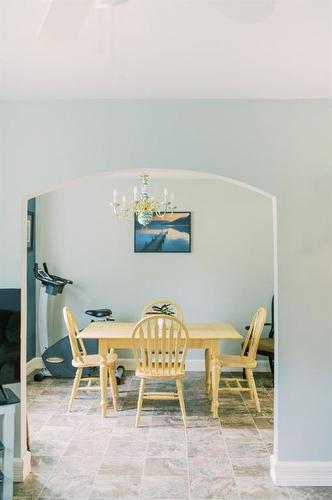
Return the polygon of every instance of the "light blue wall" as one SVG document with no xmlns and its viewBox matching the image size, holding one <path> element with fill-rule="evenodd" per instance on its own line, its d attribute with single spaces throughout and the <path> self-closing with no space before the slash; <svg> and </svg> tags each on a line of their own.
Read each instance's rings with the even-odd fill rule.
<svg viewBox="0 0 332 500">
<path fill-rule="evenodd" d="M 1 213 L 3 218 L 2 242 L 0 252 L 2 286 L 20 286 L 19 226 L 21 197 L 25 193 L 52 186 L 68 179 L 92 173 L 121 168 L 180 168 L 216 173 L 243 181 L 277 195 L 278 204 L 279 278 L 279 349 L 277 409 L 278 460 L 332 460 L 332 443 L 330 437 L 332 414 L 331 388 L 332 384 L 331 326 L 332 322 L 331 293 L 331 191 L 332 179 L 329 116 L 329 102 L 316 100 L 306 101 L 249 101 L 233 100 L 170 101 L 9 102 L 0 104 L 0 119 L 3 125 L 4 163 L 3 167 L 5 187 Z"/>
<path fill-rule="evenodd" d="M 37 262 L 47 261 L 51 273 L 72 279 L 74 284 L 65 288 L 62 294 L 49 299 L 49 335 L 51 344 L 67 333 L 63 320 L 62 309 L 66 304 L 73 308 L 79 327 L 83 328 L 89 321 L 85 309 L 110 306 L 117 321 L 137 321 L 145 304 L 156 298 L 171 298 L 181 305 L 187 322 L 231 322 L 242 333 L 256 308 L 263 304 L 269 311 L 273 288 L 273 253 L 272 202 L 271 198 L 236 185 L 214 179 L 157 178 L 151 173 L 150 191 L 157 199 L 161 197 L 165 186 L 174 193 L 178 210 L 191 210 L 192 230 L 191 253 L 158 253 L 150 254 L 134 253 L 134 224 L 118 220 L 109 205 L 114 188 L 118 190 L 120 200 L 123 193 L 129 198 L 132 194 L 133 186 L 139 182 L 136 173 L 132 178 L 124 179 L 102 176 L 73 183 L 64 188 L 38 197 L 37 204 L 38 227 L 37 250 Z M 223 352 L 239 352 L 239 341 L 223 342 Z M 188 355 L 189 359 L 203 359 L 203 353 L 192 349 Z M 118 357 L 132 357 L 132 353 L 119 351 Z"/>
</svg>

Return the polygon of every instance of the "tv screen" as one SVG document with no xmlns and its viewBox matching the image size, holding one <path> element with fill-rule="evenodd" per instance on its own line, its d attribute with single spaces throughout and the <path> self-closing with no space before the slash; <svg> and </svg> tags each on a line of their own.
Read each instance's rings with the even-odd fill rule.
<svg viewBox="0 0 332 500">
<path fill-rule="evenodd" d="M 20 290 L 16 289 L 2 289 L 0 292 L 0 385 L 15 383 L 20 382 L 20 319 L 21 315 L 20 310 Z"/>
</svg>

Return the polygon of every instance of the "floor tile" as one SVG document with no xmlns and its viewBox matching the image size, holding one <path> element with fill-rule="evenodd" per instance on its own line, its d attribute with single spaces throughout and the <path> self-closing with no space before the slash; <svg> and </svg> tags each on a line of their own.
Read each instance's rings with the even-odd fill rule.
<svg viewBox="0 0 332 500">
<path fill-rule="evenodd" d="M 173 458 L 182 458 L 186 456 L 187 451 L 185 442 L 163 441 L 165 440 L 155 441 L 151 441 L 151 439 L 148 443 L 147 454 L 148 457 Z"/>
<path fill-rule="evenodd" d="M 256 477 L 261 476 L 270 478 L 270 467 L 268 457 L 262 458 L 255 457 L 251 458 L 245 457 L 232 457 L 232 464 L 235 477 Z"/>
<path fill-rule="evenodd" d="M 162 427 L 166 428 L 171 427 L 179 427 L 183 429 L 184 427 L 182 416 L 178 415 L 179 416 L 173 415 L 155 415 L 155 413 L 152 417 L 151 422 L 151 427 L 156 427 L 160 428 Z M 189 417 L 188 419 L 187 418 L 188 422 L 190 421 Z"/>
<path fill-rule="evenodd" d="M 225 443 L 222 437 L 212 439 L 209 443 L 206 441 L 202 442 L 196 441 L 188 441 L 188 457 L 203 456 L 213 456 L 218 455 L 222 457 L 226 457 L 228 453 Z"/>
<path fill-rule="evenodd" d="M 70 441 L 63 455 L 66 457 L 81 457 L 87 455 L 87 454 L 91 457 L 99 457 L 104 454 L 105 454 L 108 444 L 110 437 L 106 436 L 98 439 L 99 440 L 85 439 L 75 437 L 74 439 Z"/>
<path fill-rule="evenodd" d="M 94 477 L 86 473 L 82 474 L 75 474 L 71 471 L 70 473 L 64 472 L 54 474 L 47 482 L 47 484 L 42 491 L 39 498 L 58 498 L 64 500 L 74 499 L 81 500 L 87 500 L 90 495 L 90 491 L 93 483 Z"/>
<path fill-rule="evenodd" d="M 144 427 L 140 427 L 136 428 L 134 425 L 129 426 L 117 426 L 113 427 L 112 432 L 112 438 L 119 438 L 124 439 L 130 441 L 145 441 L 151 436 L 151 432 L 148 426 Z"/>
<path fill-rule="evenodd" d="M 46 483 L 46 479 L 35 474 L 31 473 L 26 480 L 22 483 L 14 483 L 14 497 L 24 498 L 28 500 L 38 498 Z"/>
<path fill-rule="evenodd" d="M 123 456 L 117 456 L 106 454 L 103 458 L 101 464 L 99 468 L 99 474 L 104 475 L 121 476 L 125 475 L 141 477 L 143 473 L 144 463 L 144 459 L 140 459 L 136 456 L 129 457 Z"/>
<path fill-rule="evenodd" d="M 144 476 L 188 476 L 188 462 L 187 457 L 181 458 L 167 458 L 147 457 L 145 461 L 144 470 Z"/>
<path fill-rule="evenodd" d="M 64 456 L 60 457 L 54 469 L 52 477 L 62 476 L 68 474 L 68 475 L 79 476 L 86 475 L 91 477 L 98 473 L 102 463 L 104 459 L 103 455 L 98 456 L 92 456 L 88 450 L 87 453 L 80 455 L 79 457 L 75 456 Z"/>
<path fill-rule="evenodd" d="M 46 455 L 47 456 L 41 456 L 31 455 L 31 472 L 40 478 L 42 477 L 45 481 L 50 477 L 60 459 L 59 457 Z"/>
<path fill-rule="evenodd" d="M 190 494 L 192 499 L 206 499 L 239 500 L 239 496 L 236 484 L 234 478 L 221 475 L 212 477 L 208 477 L 200 475 L 190 476 Z"/>
<path fill-rule="evenodd" d="M 116 425 L 120 427 L 130 427 L 131 429 L 135 428 L 135 425 L 136 415 L 131 416 L 121 415 L 123 414 L 119 415 L 116 422 Z M 142 415 L 140 421 L 139 429 L 140 428 L 149 428 L 151 423 L 151 419 L 152 419 L 151 415 L 149 416 Z"/>
<path fill-rule="evenodd" d="M 115 433 L 110 439 L 109 443 L 106 450 L 106 455 L 117 456 L 127 456 L 131 457 L 134 456 L 140 459 L 146 455 L 148 439 L 141 439 L 129 440 L 122 437 L 117 437 Z"/>
<path fill-rule="evenodd" d="M 213 480 L 214 477 L 222 476 L 225 477 L 233 477 L 233 469 L 231 461 L 228 457 L 222 457 L 218 455 L 208 457 L 199 455 L 195 457 L 188 457 L 189 473 L 193 476 L 201 475 L 208 477 Z"/>
<path fill-rule="evenodd" d="M 204 428 L 187 428 L 187 436 L 188 442 L 197 443 L 208 446 L 212 444 L 210 443 L 215 440 L 217 441 L 223 439 L 221 429 L 218 425 L 218 427 Z"/>
<path fill-rule="evenodd" d="M 49 416 L 45 423 L 45 426 L 49 426 L 54 427 L 54 426 L 63 427 L 63 426 L 77 428 L 84 424 L 86 417 L 82 415 L 77 415 L 70 413 L 60 413 L 56 412 Z M 31 420 L 33 420 L 33 416 L 28 412 L 30 416 Z"/>
<path fill-rule="evenodd" d="M 225 439 L 228 451 L 231 459 L 236 458 L 246 457 L 259 458 L 268 459 L 268 452 L 266 447 L 261 440 L 257 440 L 249 442 L 243 442 L 241 443 Z"/>
<path fill-rule="evenodd" d="M 144 476 L 142 484 L 141 499 L 144 500 L 152 499 L 167 500 L 184 500 L 189 499 L 188 477 L 170 476 Z"/>
<path fill-rule="evenodd" d="M 94 500 L 105 500 L 112 499 L 131 500 L 140 498 L 141 484 L 142 481 L 140 477 L 134 476 L 115 476 L 107 474 L 98 474 L 93 483 L 90 493 L 89 499 Z"/>
<path fill-rule="evenodd" d="M 229 441 L 240 442 L 247 442 L 259 440 L 262 436 L 255 427 L 227 427 L 222 427 L 222 433 L 223 437 Z"/>
<path fill-rule="evenodd" d="M 186 438 L 186 431 L 183 425 L 178 427 L 172 426 L 174 427 L 164 426 L 164 427 L 156 425 L 150 428 L 149 435 L 149 439 L 153 441 L 157 440 L 178 441 L 185 442 Z"/>
<path fill-rule="evenodd" d="M 289 492 L 287 487 L 278 487 L 274 486 L 270 478 L 250 477 L 237 477 L 236 481 L 241 500 L 290 500 Z"/>
<path fill-rule="evenodd" d="M 200 428 L 215 427 L 219 427 L 220 429 L 220 420 L 216 419 L 211 416 L 202 416 L 199 414 L 196 415 L 187 417 L 187 428 Z"/>
<path fill-rule="evenodd" d="M 220 415 L 220 423 L 222 428 L 227 427 L 238 427 L 242 428 L 244 426 L 248 427 L 249 426 L 255 426 L 255 423 L 253 417 L 248 413 L 245 415 L 238 415 L 232 414 L 224 415 Z"/>
<path fill-rule="evenodd" d="M 265 417 L 264 417 L 254 417 L 253 420 L 258 429 L 273 429 L 273 423 L 274 425 L 273 418 Z"/>
<path fill-rule="evenodd" d="M 291 500 L 332 500 L 332 486 L 329 487 L 288 487 Z"/>
<path fill-rule="evenodd" d="M 56 439 L 51 440 L 51 439 L 46 440 L 44 439 L 40 439 L 37 437 L 32 439 L 30 443 L 30 450 L 33 456 L 53 456 L 58 457 L 63 455 L 67 449 L 69 443 L 65 441 L 60 441 Z"/>
</svg>

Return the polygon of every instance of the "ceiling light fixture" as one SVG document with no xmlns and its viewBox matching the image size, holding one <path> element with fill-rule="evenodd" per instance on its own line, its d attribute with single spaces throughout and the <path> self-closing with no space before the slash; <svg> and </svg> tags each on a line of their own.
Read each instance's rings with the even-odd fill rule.
<svg viewBox="0 0 332 500">
<path fill-rule="evenodd" d="M 168 213 L 172 213 L 177 208 L 174 205 L 174 194 L 172 193 L 169 195 L 166 187 L 164 188 L 162 201 L 156 201 L 153 196 L 149 196 L 148 189 L 149 175 L 145 173 L 140 176 L 141 182 L 141 192 L 138 198 L 138 190 L 135 185 L 133 189 L 133 199 L 127 205 L 126 196 L 122 196 L 122 204 L 117 201 L 118 194 L 116 189 L 113 190 L 113 200 L 110 204 L 113 208 L 114 214 L 121 219 L 128 220 L 133 220 L 135 214 L 139 223 L 144 227 L 145 227 L 151 222 L 154 215 L 162 218 Z"/>
</svg>

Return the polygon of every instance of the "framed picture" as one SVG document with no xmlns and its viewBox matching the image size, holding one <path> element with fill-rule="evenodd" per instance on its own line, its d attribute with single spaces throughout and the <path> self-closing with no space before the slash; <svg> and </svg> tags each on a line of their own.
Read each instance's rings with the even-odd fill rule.
<svg viewBox="0 0 332 500">
<path fill-rule="evenodd" d="M 32 250 L 33 246 L 33 216 L 34 216 L 33 212 L 28 212 L 27 215 L 27 250 Z"/>
<path fill-rule="evenodd" d="M 174 212 L 166 214 L 162 219 L 155 214 L 149 225 L 145 228 L 139 224 L 135 215 L 134 232 L 134 251 L 137 253 L 187 253 L 191 252 L 191 212 Z"/>
</svg>

